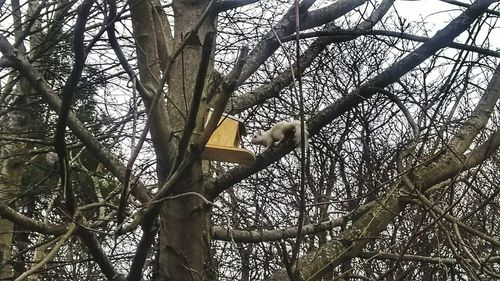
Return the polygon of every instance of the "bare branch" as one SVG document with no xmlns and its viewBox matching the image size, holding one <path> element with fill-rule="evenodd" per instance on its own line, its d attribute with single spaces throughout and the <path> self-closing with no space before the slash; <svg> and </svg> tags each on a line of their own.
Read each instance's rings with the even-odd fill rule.
<svg viewBox="0 0 500 281">
<path fill-rule="evenodd" d="M 87 247 L 95 262 L 97 263 L 108 280 L 119 281 L 124 281 L 125 279 L 123 275 L 118 273 L 111 262 L 106 254 L 98 242 L 94 234 L 88 230 L 82 227 L 80 227 L 77 232 L 78 235 L 83 242 Z"/>
<path fill-rule="evenodd" d="M 69 77 L 61 93 L 62 99 L 61 107 L 59 112 L 59 116 L 54 139 L 54 143 L 55 149 L 58 155 L 59 163 L 59 171 L 66 201 L 66 207 L 70 214 L 73 215 L 76 208 L 75 198 L 71 184 L 71 180 L 69 172 L 68 160 L 66 156 L 66 147 L 65 134 L 68 117 L 77 84 L 81 77 L 87 55 L 84 46 L 84 38 L 85 26 L 92 6 L 94 2 L 93 0 L 87 0 L 78 7 L 78 17 L 75 25 L 75 29 L 73 41 L 73 50 L 75 54 L 75 61 Z"/>
<path fill-rule="evenodd" d="M 217 12 L 223 12 L 231 9 L 235 9 L 241 7 L 254 3 L 258 2 L 258 0 L 219 0 L 216 4 L 215 8 Z"/>
<path fill-rule="evenodd" d="M 288 69 L 279 74 L 277 77 L 264 85 L 248 93 L 239 96 L 234 99 L 231 104 L 231 113 L 234 114 L 239 113 L 251 107 L 261 103 L 271 98 L 278 96 L 279 92 L 291 83 L 292 79 L 292 73 L 302 74 L 312 63 L 320 53 L 324 51 L 329 44 L 341 41 L 333 40 L 330 38 L 319 38 L 313 42 L 294 64 Z M 369 31 L 374 25 L 382 19 L 392 5 L 394 0 L 387 1 L 386 0 L 377 7 L 368 18 L 360 23 L 357 28 L 361 30 Z M 326 32 L 332 32 L 338 29 L 334 24 L 327 24 L 322 31 Z M 289 36 L 283 37 L 287 39 L 294 39 L 296 35 L 294 34 Z M 301 66 L 300 73 L 296 66 L 298 62 Z M 358 37 L 358 36 L 349 37 L 349 41 Z M 279 42 L 283 38 L 273 38 Z M 298 35 L 302 38 L 302 32 Z"/>
<path fill-rule="evenodd" d="M 450 142 L 450 148 L 454 150 L 455 153 L 462 154 L 469 147 L 473 140 L 484 126 L 485 126 L 494 109 L 497 102 L 500 98 L 500 63 L 496 68 L 495 72 L 488 85 L 478 104 L 472 113 L 470 118 L 465 122 Z"/>
<path fill-rule="evenodd" d="M 75 225 L 74 223 L 70 223 L 67 231 L 64 235 L 60 237 L 56 244 L 46 256 L 38 263 L 33 266 L 28 270 L 15 279 L 15 281 L 21 281 L 25 279 L 25 278 L 41 269 L 47 262 L 54 258 L 54 257 L 57 253 L 59 249 L 69 238 L 73 233 L 75 229 Z"/>
<path fill-rule="evenodd" d="M 339 42 L 348 41 L 354 39 L 360 35 L 386 36 L 410 40 L 418 42 L 425 42 L 429 40 L 429 37 L 421 36 L 400 32 L 384 30 L 363 30 L 358 27 L 358 28 L 351 30 L 346 30 L 338 28 L 331 31 L 319 31 L 304 33 L 300 34 L 301 39 L 319 37 L 331 37 L 328 39 L 334 42 Z M 460 43 L 451 42 L 446 46 L 461 50 L 466 50 L 489 56 L 500 57 L 500 52 L 479 47 Z M 294 35 L 291 35 L 280 38 L 283 42 L 294 40 Z"/>
<path fill-rule="evenodd" d="M 440 0 L 440 1 L 455 5 L 463 7 L 470 7 L 471 4 L 465 3 L 459 1 L 451 0 Z M 485 11 L 487 12 L 486 13 L 494 15 L 500 16 L 500 12 L 493 10 L 489 9 Z"/>
<path fill-rule="evenodd" d="M 319 130 L 338 117 L 358 105 L 365 100 L 373 96 L 375 92 L 369 88 L 374 87 L 383 88 L 395 82 L 402 76 L 429 57 L 436 51 L 445 46 L 461 33 L 469 27 L 472 22 L 480 16 L 489 5 L 496 1 L 490 0 L 479 0 L 473 5 L 452 21 L 445 27 L 436 33 L 435 36 L 406 56 L 392 65 L 384 71 L 347 95 L 340 98 L 331 105 L 320 111 L 312 118 L 308 121 L 307 125 L 311 137 L 317 134 Z M 280 158 L 284 155 L 292 150 L 292 148 L 286 148 L 281 144 L 278 148 L 267 150 L 263 153 L 257 156 L 255 164 L 249 167 L 239 166 L 232 169 L 222 174 L 216 179 L 206 183 L 207 189 L 213 189 L 213 196 L 216 196 L 237 182 L 263 169 Z"/>
<path fill-rule="evenodd" d="M 0 50 L 4 55 L 5 58 L 9 60 L 16 70 L 17 70 L 30 82 L 32 86 L 47 102 L 52 109 L 59 113 L 62 104 L 61 100 L 58 96 L 44 80 L 34 69 L 32 65 L 15 49 L 10 44 L 4 36 L 0 35 Z M 68 114 L 68 125 L 76 136 L 80 139 L 99 161 L 122 182 L 124 181 L 125 168 L 121 162 L 87 130 L 83 124 L 78 119 L 74 113 L 70 111 Z M 145 187 L 142 183 L 138 182 L 138 188 L 134 189 L 134 196 L 142 202 L 148 201 L 150 197 Z"/>
<path fill-rule="evenodd" d="M 358 257 L 366 259 L 388 260 L 401 261 L 407 261 L 427 263 L 438 264 L 442 264 L 452 266 L 456 265 L 458 263 L 456 259 L 451 259 L 435 257 L 431 257 L 415 255 L 403 255 L 381 252 L 363 252 L 358 255 Z M 500 256 L 495 256 L 481 261 L 481 263 L 496 263 L 500 261 Z"/>
<path fill-rule="evenodd" d="M 197 117 L 200 112 L 199 111 L 205 85 L 205 81 L 212 52 L 215 39 L 215 34 L 212 32 L 206 34 L 202 49 L 202 53 L 195 84 L 193 95 L 184 128 L 182 136 L 180 140 L 177 155 L 171 171 L 175 171 L 175 170 L 181 162 L 190 142 L 193 131 L 195 128 Z M 204 112 L 200 113 L 204 115 Z"/>
<path fill-rule="evenodd" d="M 46 224 L 35 220 L 25 216 L 17 212 L 11 208 L 6 204 L 0 200 L 0 217 L 4 218 L 26 229 L 40 233 L 52 235 L 60 235 L 66 232 L 66 226 L 59 225 L 53 224 Z"/>
<path fill-rule="evenodd" d="M 387 90 L 379 88 L 373 88 L 373 90 L 375 90 L 385 95 L 398 106 L 401 111 L 405 116 L 413 130 L 413 135 L 417 138 L 420 134 L 420 129 L 412 117 L 409 111 L 404 105 L 398 97 L 391 92 Z"/>
<path fill-rule="evenodd" d="M 255 243 L 275 241 L 296 237 L 297 233 L 297 227 L 292 227 L 283 229 L 267 230 L 257 230 L 249 231 L 228 229 L 223 227 L 215 226 L 213 230 L 214 239 L 226 241 L 232 241 L 246 243 Z M 333 229 L 344 225 L 353 218 L 358 217 L 371 208 L 377 203 L 375 202 L 371 202 L 360 206 L 350 214 L 337 218 L 316 224 L 308 224 L 303 226 L 303 235 L 311 235 Z"/>
</svg>

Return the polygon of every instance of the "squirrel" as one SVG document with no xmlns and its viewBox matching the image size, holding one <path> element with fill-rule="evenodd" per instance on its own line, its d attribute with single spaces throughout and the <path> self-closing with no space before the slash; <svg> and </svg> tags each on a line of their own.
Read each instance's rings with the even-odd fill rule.
<svg viewBox="0 0 500 281">
<path fill-rule="evenodd" d="M 286 121 L 282 121 L 275 124 L 272 128 L 268 130 L 263 132 L 259 129 L 253 136 L 251 140 L 251 144 L 257 144 L 266 146 L 267 149 L 274 145 L 277 145 L 283 141 L 285 137 L 290 136 L 294 129 L 294 135 L 293 137 L 295 146 L 297 147 L 301 145 L 301 121 L 297 120 L 294 120 L 290 122 Z M 308 138 L 309 134 L 306 126 L 304 123 L 305 146 L 306 151 L 308 148 Z"/>
</svg>

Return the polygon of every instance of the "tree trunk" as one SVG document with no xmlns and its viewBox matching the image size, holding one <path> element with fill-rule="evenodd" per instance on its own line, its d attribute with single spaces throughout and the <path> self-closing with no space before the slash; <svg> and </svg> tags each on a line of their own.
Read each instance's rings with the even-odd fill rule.
<svg viewBox="0 0 500 281">
<path fill-rule="evenodd" d="M 17 200 L 20 192 L 21 181 L 25 165 L 26 157 L 27 144 L 23 142 L 12 142 L 2 145 L 0 152 L 0 157 L 3 162 L 1 171 L 0 188 L 0 201 L 9 204 Z M 23 80 L 15 90 L 19 96 L 14 105 L 21 109 L 11 112 L 2 119 L 2 133 L 8 135 L 25 135 L 29 128 L 30 119 L 23 110 L 28 106 L 25 95 L 29 95 L 29 88 Z M 13 276 L 13 272 L 10 263 L 14 230 L 14 226 L 12 222 L 8 220 L 0 218 L 0 279 L 7 279 Z"/>
<path fill-rule="evenodd" d="M 204 267 L 210 268 L 204 264 L 209 261 L 210 238 L 208 229 L 209 225 L 209 210 L 200 197 L 193 195 L 188 195 L 175 200 L 168 200 L 163 203 L 160 214 L 160 256 L 161 280 L 174 280 L 178 281 L 207 280 L 208 277 Z M 196 77 L 201 59 L 202 43 L 207 33 L 214 30 L 213 19 L 209 17 L 202 24 L 197 36 L 189 42 L 175 61 L 168 81 L 169 93 L 169 102 L 167 106 L 173 130 L 182 134 L 185 123 L 185 119 L 193 94 Z M 186 36 L 198 22 L 209 1 L 173 1 L 173 7 L 175 16 L 174 51 Z M 194 164 L 183 181 L 177 185 L 173 191 L 174 194 L 181 194 L 187 192 L 194 192 L 204 195 L 203 186 L 203 173 L 199 158 Z M 200 124 L 197 125 L 195 130 L 200 130 Z"/>
<path fill-rule="evenodd" d="M 208 229 L 209 225 L 209 209 L 200 197 L 192 194 L 178 197 L 172 200 L 165 200 L 162 204 L 159 215 L 160 219 L 160 230 L 159 234 L 160 246 L 160 280 L 208 280 L 205 268 L 211 267 L 204 264 L 209 261 L 210 238 Z M 177 152 L 178 142 L 183 133 L 187 114 L 192 97 L 201 57 L 202 43 L 207 33 L 214 30 L 214 16 L 208 16 L 201 24 L 196 36 L 192 37 L 173 62 L 171 70 L 162 75 L 168 75 L 168 92 L 164 95 L 161 91 L 158 105 L 153 110 L 151 132 L 158 162 L 157 170 L 160 186 L 167 179 Z M 159 64 L 163 55 L 159 53 L 165 51 L 162 41 L 162 35 L 171 33 L 167 31 L 155 34 L 150 31 L 152 26 L 158 31 L 154 18 L 158 16 L 154 11 L 153 4 L 147 2 L 133 1 L 131 5 L 132 18 L 138 53 L 138 60 L 142 82 L 151 94 L 157 92 L 161 78 Z M 209 1 L 173 1 L 174 21 L 174 37 L 173 50 L 176 50 L 187 35 L 198 23 Z M 177 195 L 187 192 L 194 192 L 204 196 L 201 159 L 197 159 L 181 180 L 171 191 L 170 195 Z M 203 118 L 197 118 L 195 133 L 200 133 L 203 127 Z M 149 110 L 153 104 L 153 96 L 143 98 Z"/>
</svg>

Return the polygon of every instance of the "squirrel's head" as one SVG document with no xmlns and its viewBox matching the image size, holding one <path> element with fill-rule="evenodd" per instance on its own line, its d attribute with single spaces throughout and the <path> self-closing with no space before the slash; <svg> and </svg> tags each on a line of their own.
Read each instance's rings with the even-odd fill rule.
<svg viewBox="0 0 500 281">
<path fill-rule="evenodd" d="M 259 144 L 259 138 L 262 134 L 262 129 L 261 131 L 260 129 L 256 131 L 253 135 L 251 141 L 252 144 Z"/>
</svg>

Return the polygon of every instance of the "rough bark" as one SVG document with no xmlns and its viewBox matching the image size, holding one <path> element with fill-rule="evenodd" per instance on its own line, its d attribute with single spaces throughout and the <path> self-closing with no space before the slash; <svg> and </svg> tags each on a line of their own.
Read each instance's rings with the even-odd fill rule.
<svg viewBox="0 0 500 281">
<path fill-rule="evenodd" d="M 26 143 L 20 142 L 13 142 L 11 143 L 3 144 L 0 153 L 0 157 L 3 162 L 1 171 L 0 188 L 0 201 L 9 204 L 16 200 L 20 192 L 21 181 L 25 165 L 25 153 L 28 147 Z M 14 223 L 7 219 L 0 218 L 0 279 L 7 279 L 13 275 L 12 267 L 10 266 L 10 262 L 13 238 L 14 230 Z M 29 128 L 30 119 L 26 112 L 19 110 L 10 113 L 2 119 L 2 134 L 26 134 Z M 16 103 L 19 108 L 23 108 L 27 106 L 26 98 L 24 94 L 28 94 L 27 87 L 22 87 L 23 89 L 18 88 L 17 93 L 21 96 Z M 20 85 L 27 85 L 25 81 Z"/>
<path fill-rule="evenodd" d="M 45 81 L 40 73 L 35 69 L 33 65 L 28 62 L 26 57 L 22 55 L 10 45 L 6 38 L 0 35 L 0 50 L 11 66 L 18 71 L 25 78 L 29 81 L 31 86 L 48 104 L 57 114 L 60 110 L 62 101 L 57 94 Z M 97 139 L 84 125 L 77 117 L 75 113 L 69 111 L 68 122 L 68 126 L 72 131 L 85 145 L 102 164 L 122 182 L 124 181 L 125 167 L 116 156 Z M 147 202 L 151 197 L 142 183 L 138 180 L 137 187 L 133 190 L 133 194 L 140 202 Z"/>
<path fill-rule="evenodd" d="M 160 264 L 164 265 L 161 269 L 162 280 L 201 280 L 207 278 L 205 271 L 205 263 L 208 259 L 209 240 L 207 228 L 208 210 L 199 197 L 186 196 L 175 200 L 169 200 L 162 204 L 160 215 Z M 207 33 L 214 31 L 214 18 L 210 15 L 202 24 L 197 35 L 190 41 L 183 50 L 181 55 L 175 60 L 168 80 L 170 102 L 167 106 L 173 130 L 182 134 L 187 133 L 183 131 L 188 112 L 189 105 L 192 99 L 196 77 L 201 59 L 201 53 L 202 43 Z M 209 1 L 173 1 L 173 7 L 175 16 L 174 48 L 179 45 L 188 32 L 196 25 Z M 192 166 L 186 178 L 173 189 L 174 195 L 186 192 L 196 192 L 204 195 L 202 188 L 203 179 L 200 160 L 196 160 Z M 199 123 L 195 130 L 199 129 Z"/>
<path fill-rule="evenodd" d="M 385 196 L 376 200 L 377 204 L 369 211 L 354 220 L 351 226 L 336 239 L 320 247 L 320 249 L 301 258 L 296 265 L 299 269 L 301 278 L 305 280 L 317 280 L 337 265 L 361 254 L 364 246 L 380 234 L 406 206 L 405 194 L 410 194 L 415 188 L 422 192 L 441 182 L 455 177 L 463 171 L 478 165 L 483 161 L 470 162 L 467 155 L 463 154 L 470 146 L 472 141 L 486 124 L 492 113 L 493 109 L 500 97 L 500 91 L 498 87 L 500 80 L 500 65 L 489 83 L 480 101 L 473 112 L 464 123 L 443 151 L 429 158 L 434 160 L 425 165 L 413 167 L 407 167 L 408 174 L 403 175 L 403 180 L 392 186 Z M 481 154 L 483 160 L 489 157 L 500 145 L 497 132 L 492 137 L 472 151 L 469 156 Z M 270 280 L 289 280 L 288 274 L 283 270 L 275 273 Z M 483 152 L 485 144 L 488 148 L 489 153 Z"/>
<path fill-rule="evenodd" d="M 139 73 L 142 83 L 148 92 L 148 96 L 143 96 L 147 108 L 150 113 L 150 120 L 151 127 L 150 131 L 156 152 L 158 163 L 158 175 L 161 179 L 167 172 L 170 160 L 173 156 L 171 150 L 173 147 L 171 140 L 172 132 L 170 125 L 170 121 L 166 115 L 166 108 L 164 102 L 165 97 L 162 89 L 164 85 L 160 85 L 161 77 L 158 49 L 156 45 L 157 41 L 155 34 L 150 28 L 154 26 L 153 7 L 152 3 L 145 1 L 132 1 L 130 3 L 134 37 L 136 44 Z M 155 94 L 159 95 L 157 98 L 158 102 L 153 103 Z"/>
<path fill-rule="evenodd" d="M 166 58 L 158 53 L 158 49 L 165 50 L 164 46 L 156 46 L 158 41 L 151 29 L 155 24 L 154 8 L 149 3 L 134 1 L 131 5 L 132 17 L 137 47 L 141 81 L 149 91 L 160 95 L 156 105 L 153 97 L 143 97 L 150 112 L 151 124 L 151 133 L 157 156 L 157 171 L 161 186 L 168 178 L 171 169 L 179 166 L 173 166 L 177 152 L 178 142 L 182 135 L 193 93 L 200 61 L 202 43 L 207 33 L 214 31 L 214 17 L 210 14 L 201 24 L 196 35 L 192 36 L 177 57 Z M 204 206 L 204 202 L 195 196 L 182 196 L 176 199 L 163 202 L 159 212 L 160 268 L 160 280 L 200 280 L 204 278 L 205 255 L 208 253 L 209 241 L 206 230 L 209 210 Z M 209 1 L 173 1 L 174 15 L 173 50 L 177 50 L 183 41 L 197 24 Z M 195 192 L 203 195 L 201 161 L 196 159 L 183 178 L 169 192 L 174 195 L 189 192 Z M 160 59 L 166 67 L 163 74 L 167 76 L 168 91 L 165 95 L 161 89 L 161 73 L 158 62 Z M 161 26 L 155 28 L 169 28 L 164 20 Z M 169 59 L 173 62 L 170 69 L 168 67 Z M 200 131 L 200 121 L 195 128 Z M 168 102 L 164 102 L 166 94 Z M 156 26 L 160 21 L 156 20 Z"/>
<path fill-rule="evenodd" d="M 156 235 L 155 222 L 159 227 L 159 271 L 161 280 L 212 280 L 210 242 L 213 235 L 220 239 L 249 242 L 279 240 L 296 236 L 296 228 L 262 232 L 257 231 L 247 232 L 232 231 L 232 236 L 222 229 L 210 230 L 210 208 L 201 195 L 212 200 L 236 183 L 277 161 L 293 148 L 280 146 L 258 156 L 256 164 L 249 168 L 240 166 L 211 181 L 204 177 L 198 154 L 200 149 L 191 145 L 202 132 L 206 96 L 202 95 L 194 128 L 186 126 L 194 95 L 205 36 L 215 30 L 215 11 L 199 22 L 200 18 L 212 1 L 173 0 L 174 22 L 170 22 L 158 0 L 148 1 L 133 0 L 129 2 L 141 85 L 145 85 L 141 96 L 149 113 L 150 131 L 157 158 L 157 171 L 159 186 L 163 186 L 186 159 L 190 159 L 188 167 L 174 184 L 159 192 L 159 203 L 143 222 L 144 240 L 138 247 L 138 271 L 128 277 L 130 281 L 142 278 L 142 269 Z M 448 145 L 449 150 L 443 152 L 431 162 L 412 170 L 407 176 L 410 183 L 402 182 L 393 185 L 386 194 L 355 216 L 304 227 L 304 233 L 312 234 L 346 224 L 347 220 L 353 222 L 334 242 L 323 241 L 319 250 L 300 259 L 296 265 L 303 279 L 320 279 L 326 271 L 359 255 L 366 244 L 383 231 L 406 206 L 400 192 L 415 187 L 423 191 L 434 184 L 457 175 L 465 169 L 478 165 L 500 146 L 500 133 L 496 133 L 469 154 L 465 154 L 476 136 L 484 127 L 498 99 L 499 82 L 497 73 L 477 109 Z M 391 84 L 445 46 L 450 46 L 453 38 L 469 27 L 474 20 L 494 1 L 479 0 L 462 15 L 416 50 L 367 83 L 316 114 L 308 123 L 312 136 L 334 120 L 374 95 L 373 86 L 384 87 Z M 65 231 L 62 226 L 39 223 L 21 216 L 4 204 L 17 195 L 23 160 L 17 156 L 16 149 L 25 153 L 23 146 L 7 145 L 2 147 L 0 156 L 10 159 L 1 164 L 4 185 L 0 185 L 0 215 L 26 228 L 43 233 L 58 234 Z M 25 56 L 4 48 L 6 40 L 0 36 L 0 47 L 9 66 L 14 66 L 47 101 L 54 110 L 60 111 L 61 102 L 56 93 L 43 80 L 34 63 L 29 63 Z M 340 1 L 311 12 L 307 11 L 315 1 L 304 0 L 301 7 L 302 29 L 317 27 L 326 23 L 324 31 L 335 32 L 334 20 L 368 1 Z M 82 140 L 102 163 L 123 181 L 123 165 L 88 132 L 74 114 L 69 113 L 68 123 L 76 136 Z M 236 100 L 237 107 L 234 112 L 239 112 L 264 102 L 275 96 L 292 81 L 291 72 L 286 71 L 265 86 Z M 280 46 L 270 31 L 252 52 L 250 60 L 239 77 L 238 83 L 244 83 Z M 93 234 L 82 229 L 78 231 L 108 279 L 122 278 Z M 12 224 L 0 220 L 0 228 L 6 235 L 0 234 L 0 263 L 9 258 L 12 236 Z M 301 57 L 304 71 L 331 42 L 331 38 L 320 38 Z M 358 26 L 361 32 L 346 35 L 338 40 L 349 40 L 367 33 L 392 4 L 392 0 L 385 0 L 386 7 Z M 293 33 L 294 21 L 292 8 L 278 24 L 278 35 L 287 36 Z M 11 132 L 23 131 L 23 117 L 12 111 L 9 116 L 13 120 Z M 139 189 L 138 197 L 143 203 L 151 200 L 144 187 Z M 288 274 L 281 270 L 273 276 L 273 280 L 288 280 Z M 224 6 L 239 5 L 253 1 L 243 1 L 218 3 Z M 205 84 L 209 87 L 213 79 L 210 68 Z M 249 267 L 243 269 L 243 279 L 249 279 Z M 248 253 L 242 253 L 242 259 L 248 261 Z M 191 34 L 190 41 L 183 40 Z M 231 94 L 234 87 L 226 94 Z"/>
<path fill-rule="evenodd" d="M 0 158 L 3 162 L 1 166 L 0 191 L 0 201 L 15 207 L 11 203 L 15 201 L 21 191 L 21 181 L 25 167 L 26 157 L 26 153 L 29 147 L 25 142 L 9 142 L 2 145 L 0 151 Z M 29 108 L 29 97 L 31 93 L 31 88 L 25 79 L 21 79 L 15 88 L 13 94 L 17 97 L 12 105 L 19 109 L 9 113 L 1 119 L 2 125 L 1 129 L 2 134 L 13 135 L 27 135 L 31 129 L 32 124 L 29 111 L 25 109 Z M 12 277 L 13 271 L 10 262 L 14 232 L 14 226 L 13 222 L 2 217 L 0 220 L 0 279 L 5 279 Z M 15 31 L 15 37 L 18 41 L 25 36 L 22 32 L 23 27 L 21 24 L 22 20 L 19 1 L 11 1 L 14 9 L 13 15 Z M 39 3 L 30 3 L 29 8 L 29 15 L 33 15 Z M 21 52 L 25 51 L 24 43 L 19 45 Z M 36 44 L 39 43 L 33 37 L 30 44 Z"/>
<path fill-rule="evenodd" d="M 318 112 L 308 121 L 307 126 L 311 137 L 318 133 L 322 128 L 334 120 L 373 96 L 377 92 L 371 87 L 383 88 L 393 83 L 405 74 L 424 61 L 438 50 L 444 47 L 456 37 L 469 27 L 485 10 L 490 5 L 497 1 L 487 0 L 479 0 L 467 10 L 448 24 L 447 26 L 439 31 L 429 40 L 400 60 L 396 62 L 381 73 L 368 81 L 363 85 L 352 91 L 348 94 L 338 99 L 332 104 Z M 257 155 L 255 164 L 251 166 L 238 166 L 219 175 L 218 178 L 205 182 L 206 188 L 211 190 L 211 198 L 215 198 L 219 194 L 234 184 L 263 169 L 273 163 L 292 150 L 291 147 L 280 146 L 276 149 L 268 150 L 261 154 Z"/>
</svg>

